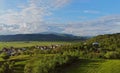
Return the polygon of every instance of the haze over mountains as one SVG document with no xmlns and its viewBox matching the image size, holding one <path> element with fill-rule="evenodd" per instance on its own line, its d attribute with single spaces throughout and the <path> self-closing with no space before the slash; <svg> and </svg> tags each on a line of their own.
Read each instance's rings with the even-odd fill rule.
<svg viewBox="0 0 120 73">
<path fill-rule="evenodd" d="M 67 34 L 57 33 L 52 33 L 44 32 L 46 33 L 32 34 L 23 34 L 9 35 L 0 35 L 0 41 L 9 41 L 7 42 L 12 41 L 74 41 L 81 40 L 85 40 L 89 37 L 85 37 L 75 36 L 71 34 Z"/>
</svg>

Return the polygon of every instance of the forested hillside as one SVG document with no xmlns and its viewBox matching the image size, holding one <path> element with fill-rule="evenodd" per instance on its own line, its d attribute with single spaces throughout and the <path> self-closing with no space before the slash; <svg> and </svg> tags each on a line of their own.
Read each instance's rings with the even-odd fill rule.
<svg viewBox="0 0 120 73">
<path fill-rule="evenodd" d="M 89 45 L 93 43 L 94 42 L 98 42 L 99 43 L 99 47 L 101 47 L 103 49 L 116 50 L 120 50 L 120 33 L 115 33 L 117 34 L 111 34 L 101 35 L 94 37 L 91 39 L 87 40 L 86 44 L 87 42 Z"/>
<path fill-rule="evenodd" d="M 68 34 L 58 34 L 60 33 L 56 34 L 56 33 L 45 34 L 41 33 L 43 34 L 24 34 L 10 35 L 0 35 L 0 41 L 76 41 L 85 40 L 88 38 L 86 37 L 81 37 Z"/>
</svg>

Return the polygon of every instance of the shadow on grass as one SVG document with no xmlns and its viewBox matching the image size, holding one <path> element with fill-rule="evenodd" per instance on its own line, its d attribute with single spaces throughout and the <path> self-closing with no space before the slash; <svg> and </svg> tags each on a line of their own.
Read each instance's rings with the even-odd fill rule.
<svg viewBox="0 0 120 73">
<path fill-rule="evenodd" d="M 14 73 L 24 73 L 24 65 L 22 65 L 18 64 L 20 65 L 15 65 L 14 68 L 15 72 L 14 70 Z"/>
<path fill-rule="evenodd" d="M 96 73 L 97 69 L 101 63 L 105 62 L 105 60 L 101 60 L 89 59 L 80 59 L 76 61 L 62 69 L 60 73 Z M 87 71 L 91 71 L 92 72 L 87 72 Z"/>
</svg>

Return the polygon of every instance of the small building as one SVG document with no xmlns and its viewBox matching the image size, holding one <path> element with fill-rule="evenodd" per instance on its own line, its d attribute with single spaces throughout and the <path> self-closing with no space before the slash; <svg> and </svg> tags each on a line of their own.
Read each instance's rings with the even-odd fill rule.
<svg viewBox="0 0 120 73">
<path fill-rule="evenodd" d="M 94 52 L 99 53 L 100 53 L 100 49 L 102 48 L 99 48 L 99 43 L 97 42 L 96 42 L 92 43 L 92 44 L 94 48 Z"/>
<path fill-rule="evenodd" d="M 95 42 L 91 44 L 95 47 L 98 47 L 99 45 L 99 43 L 97 42 Z"/>
</svg>

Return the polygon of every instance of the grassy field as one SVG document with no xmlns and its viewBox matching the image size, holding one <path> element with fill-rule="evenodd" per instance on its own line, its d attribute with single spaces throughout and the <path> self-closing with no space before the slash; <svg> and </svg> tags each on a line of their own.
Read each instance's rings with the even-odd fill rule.
<svg viewBox="0 0 120 73">
<path fill-rule="evenodd" d="M 12 47 L 10 46 L 19 48 L 22 47 L 27 47 L 39 45 L 40 46 L 45 46 L 43 45 L 47 46 L 51 45 L 54 44 L 52 45 L 57 44 L 70 44 L 70 42 L 51 42 L 45 41 L 47 42 L 41 42 L 34 41 L 30 42 L 0 42 L 0 49 L 4 47 Z"/>
<path fill-rule="evenodd" d="M 78 61 L 67 67 L 68 68 L 63 69 L 62 73 L 120 73 L 120 60 L 78 60 Z"/>
</svg>

